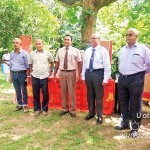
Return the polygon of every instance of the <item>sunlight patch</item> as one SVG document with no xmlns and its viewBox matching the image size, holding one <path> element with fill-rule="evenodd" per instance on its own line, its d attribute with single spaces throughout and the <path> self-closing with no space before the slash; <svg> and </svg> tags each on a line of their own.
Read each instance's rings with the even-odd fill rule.
<svg viewBox="0 0 150 150">
<path fill-rule="evenodd" d="M 6 93 L 4 94 L 13 93 L 15 92 L 14 89 L 8 89 L 6 90 L 1 90 L 1 93 Z"/>
<path fill-rule="evenodd" d="M 12 135 L 12 140 L 16 140 L 14 141 L 21 139 L 23 137 L 19 135 Z"/>
</svg>

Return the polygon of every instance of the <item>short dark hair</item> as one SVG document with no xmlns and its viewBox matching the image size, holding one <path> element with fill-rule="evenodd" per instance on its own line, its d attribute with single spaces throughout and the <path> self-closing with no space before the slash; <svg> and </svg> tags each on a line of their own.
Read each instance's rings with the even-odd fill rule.
<svg viewBox="0 0 150 150">
<path fill-rule="evenodd" d="M 72 37 L 70 34 L 67 34 L 63 37 L 69 36 L 71 38 L 71 42 L 73 38 Z"/>
</svg>

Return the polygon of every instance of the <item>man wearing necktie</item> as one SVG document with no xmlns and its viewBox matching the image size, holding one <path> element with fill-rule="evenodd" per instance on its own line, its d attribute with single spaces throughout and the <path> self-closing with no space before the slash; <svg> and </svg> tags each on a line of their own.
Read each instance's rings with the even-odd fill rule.
<svg viewBox="0 0 150 150">
<path fill-rule="evenodd" d="M 108 80 L 111 74 L 111 70 L 110 59 L 108 51 L 103 47 L 99 45 L 100 41 L 100 35 L 97 33 L 93 33 L 90 40 L 91 46 L 85 51 L 83 59 L 82 75 L 82 79 L 86 81 L 85 82 L 87 89 L 87 99 L 89 112 L 87 116 L 86 115 L 85 120 L 89 120 L 95 116 L 95 113 L 97 116 L 97 123 L 98 125 L 102 124 L 102 113 L 103 103 L 104 87 L 108 82 Z"/>
<path fill-rule="evenodd" d="M 76 92 L 75 94 L 76 84 L 76 72 L 81 73 L 81 56 L 79 50 L 76 48 L 71 46 L 72 42 L 72 35 L 71 37 L 68 33 L 64 38 L 64 47 L 60 48 L 57 53 L 55 61 L 56 61 L 54 75 L 54 79 L 56 76 L 57 70 L 60 69 L 60 75 L 59 73 L 60 81 L 61 90 L 62 100 L 62 105 L 63 109 L 60 113 L 60 115 L 64 115 L 69 112 L 71 117 L 76 117 L 76 102 L 75 98 Z M 69 92 L 70 102 L 70 109 L 67 102 L 68 100 L 68 94 Z"/>
</svg>

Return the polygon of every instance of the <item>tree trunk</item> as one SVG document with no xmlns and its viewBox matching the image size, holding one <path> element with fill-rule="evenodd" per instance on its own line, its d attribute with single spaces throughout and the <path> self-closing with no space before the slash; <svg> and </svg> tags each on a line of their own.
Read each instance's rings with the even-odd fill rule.
<svg viewBox="0 0 150 150">
<path fill-rule="evenodd" d="M 92 33 L 95 32 L 96 28 L 96 24 L 97 16 L 99 9 L 110 4 L 111 3 L 116 1 L 118 0 L 83 0 L 82 3 L 82 23 L 81 32 L 82 38 L 82 42 L 83 48 L 85 44 L 86 46 L 86 43 L 89 43 L 89 40 Z"/>
<path fill-rule="evenodd" d="M 82 38 L 82 42 L 83 48 L 85 44 L 86 46 L 86 43 L 89 43 L 89 39 L 92 33 L 95 32 L 96 26 L 96 22 L 98 11 L 101 8 L 108 5 L 113 2 L 118 1 L 116 0 L 54 0 L 57 1 L 62 2 L 64 4 L 71 6 L 81 5 L 82 7 L 82 21 L 81 30 Z"/>
<path fill-rule="evenodd" d="M 97 17 L 98 9 L 95 9 L 97 8 L 93 6 L 93 2 L 90 0 L 83 0 L 82 15 L 82 19 L 81 34 L 82 44 L 85 45 L 85 44 L 90 42 L 89 41 L 91 35 L 96 29 L 96 21 Z"/>
</svg>

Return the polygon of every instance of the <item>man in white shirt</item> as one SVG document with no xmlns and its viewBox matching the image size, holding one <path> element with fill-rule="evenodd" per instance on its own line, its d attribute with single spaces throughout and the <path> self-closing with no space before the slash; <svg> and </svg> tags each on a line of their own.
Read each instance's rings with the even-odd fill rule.
<svg viewBox="0 0 150 150">
<path fill-rule="evenodd" d="M 46 51 L 42 48 L 44 47 L 43 42 L 41 39 L 37 39 L 35 43 L 36 47 L 36 50 L 31 53 L 30 56 L 30 69 L 32 77 L 32 85 L 33 91 L 34 109 L 34 115 L 37 116 L 41 113 L 41 109 L 43 111 L 43 115 L 45 115 L 45 117 L 48 113 L 48 104 L 49 100 L 48 85 L 48 77 L 52 75 L 52 69 L 54 65 L 54 63 L 53 65 L 54 60 L 50 52 L 48 51 Z M 40 89 L 42 90 L 43 98 L 42 105 L 40 102 Z"/>
<path fill-rule="evenodd" d="M 108 82 L 108 80 L 111 74 L 111 70 L 110 59 L 108 51 L 103 47 L 99 45 L 100 41 L 100 35 L 97 33 L 93 33 L 90 40 L 91 46 L 85 51 L 83 59 L 82 75 L 82 79 L 85 80 L 86 85 L 87 89 L 87 99 L 89 112 L 87 116 L 86 115 L 85 120 L 88 120 L 94 117 L 95 115 L 96 112 L 98 117 L 97 122 L 98 125 L 102 124 L 102 113 L 103 103 L 104 87 Z M 96 102 L 96 107 L 95 104 L 95 100 Z"/>
<path fill-rule="evenodd" d="M 3 68 L 5 76 L 7 83 L 9 81 L 10 71 L 9 65 L 10 61 L 10 54 L 9 54 L 7 49 L 5 49 L 4 52 L 4 54 L 2 58 L 3 66 Z"/>
</svg>

